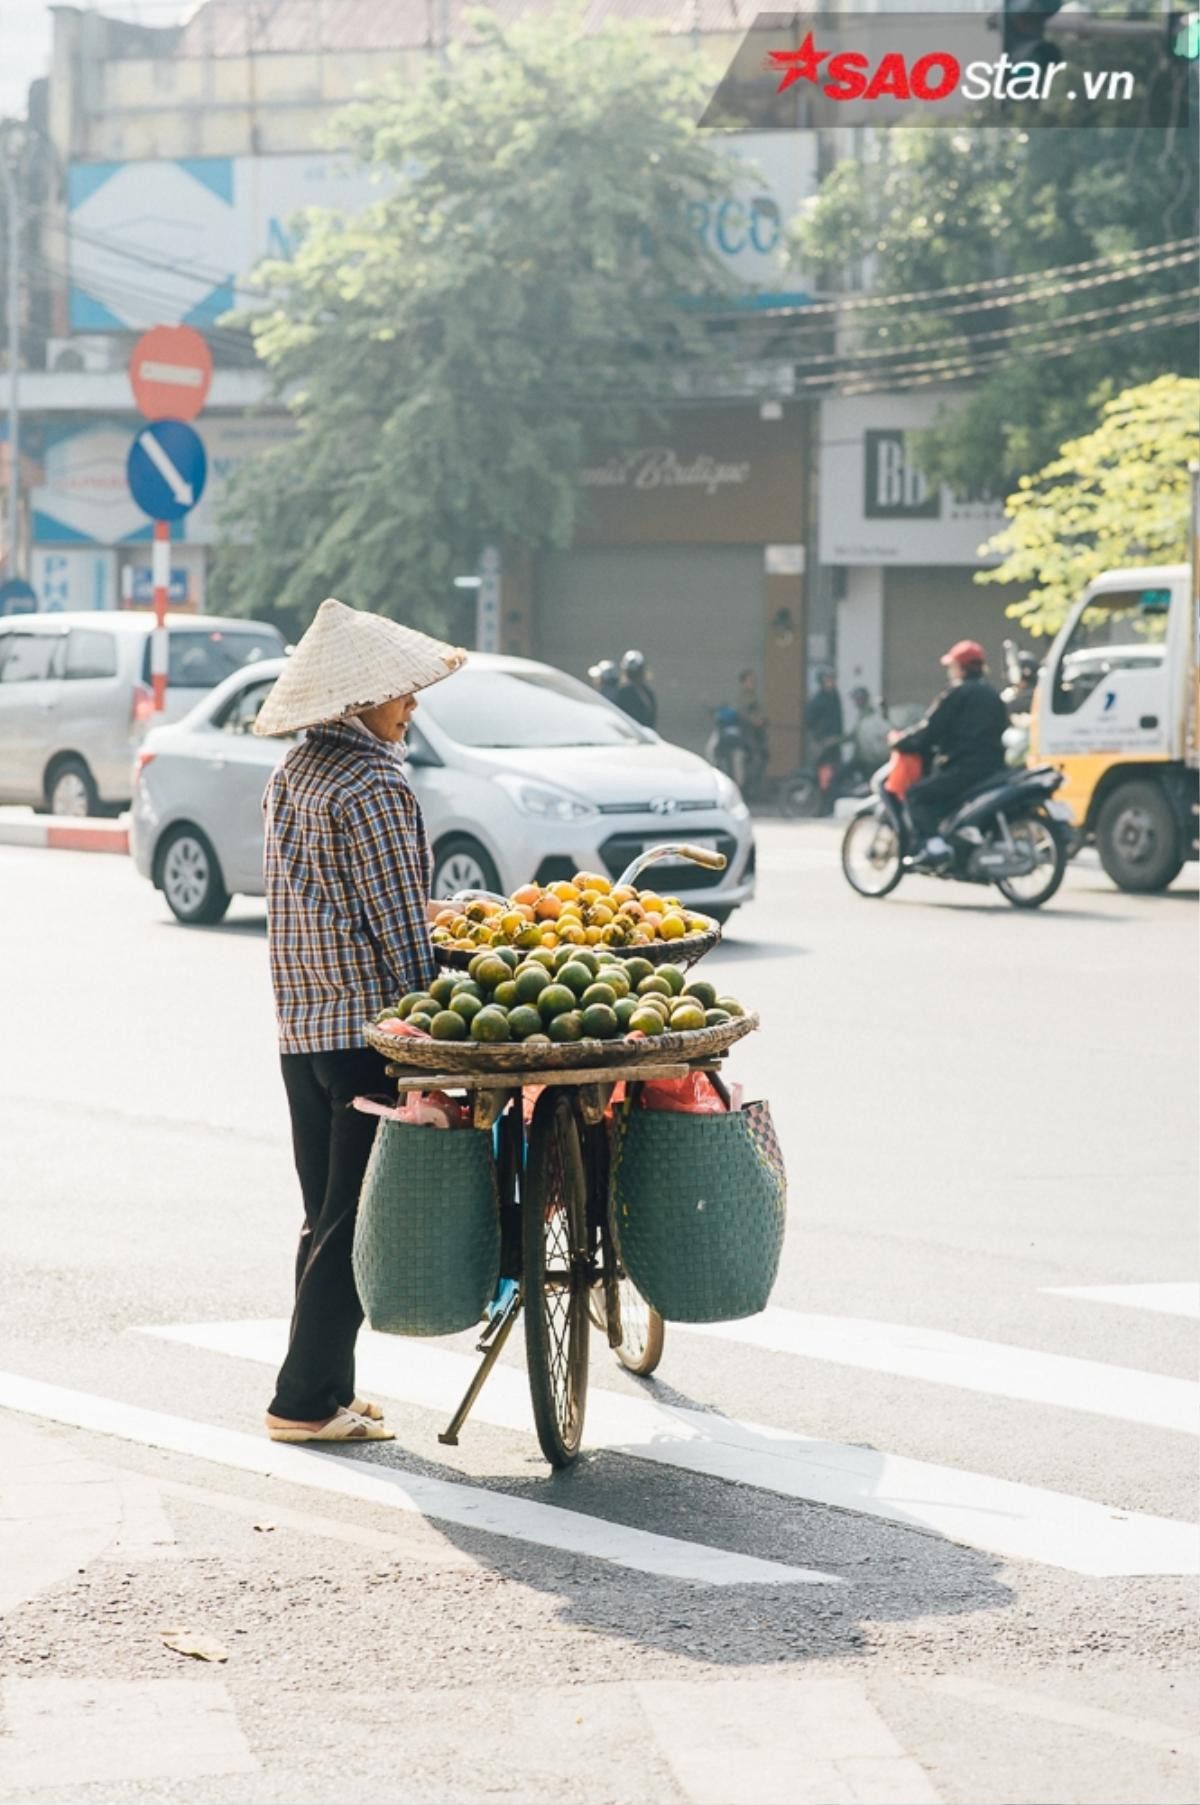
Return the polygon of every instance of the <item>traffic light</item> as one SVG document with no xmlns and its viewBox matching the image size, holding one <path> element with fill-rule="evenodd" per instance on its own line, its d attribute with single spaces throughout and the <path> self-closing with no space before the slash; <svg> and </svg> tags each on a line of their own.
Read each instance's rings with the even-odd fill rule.
<svg viewBox="0 0 1200 1805">
<path fill-rule="evenodd" d="M 1045 37 L 1046 23 L 1060 10 L 1063 0 L 1004 0 L 1003 17 L 1003 50 L 1012 63 L 1033 63 L 1044 69 L 1049 63 L 1062 61 L 1058 48 Z"/>
</svg>

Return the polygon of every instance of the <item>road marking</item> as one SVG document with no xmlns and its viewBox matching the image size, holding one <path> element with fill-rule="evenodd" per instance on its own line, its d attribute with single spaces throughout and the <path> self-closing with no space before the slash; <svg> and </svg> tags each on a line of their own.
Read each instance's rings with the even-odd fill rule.
<svg viewBox="0 0 1200 1805">
<path fill-rule="evenodd" d="M 0 1421 L 0 1616 L 64 1582 L 106 1551 L 121 1528 L 122 1499 L 111 1470 L 81 1456 L 52 1433 L 14 1420 Z"/>
<path fill-rule="evenodd" d="M 1048 1695 L 957 1675 L 939 1675 L 908 1682 L 924 1691 L 978 1703 L 986 1707 L 991 1715 L 1001 1711 L 1069 1726 L 1192 1757 L 1200 1755 L 1200 1736 L 1167 1724 L 1106 1709 L 1071 1703 Z"/>
<path fill-rule="evenodd" d="M 200 1678 L 131 1681 L 48 1678 L 9 1679 L 5 1685 L 6 1734 L 0 1740 L 0 1781 L 7 1790 L 97 1786 L 169 1779 L 180 1781 L 257 1772 L 259 1766 L 246 1743 L 225 1686 L 217 1675 Z"/>
<path fill-rule="evenodd" d="M 1101 1286 L 1043 1287 L 1045 1294 L 1076 1298 L 1092 1302 L 1109 1303 L 1191 1318 L 1200 1320 L 1200 1282 L 1167 1282 Z"/>
<path fill-rule="evenodd" d="M 608 1562 L 657 1576 L 711 1585 L 845 1584 L 835 1576 L 661 1535 L 492 1490 L 422 1477 L 384 1464 L 376 1457 L 363 1461 L 354 1455 L 284 1444 L 13 1375 L 0 1373 L 0 1407 L 328 1492 L 332 1492 L 516 1540 Z"/>
<path fill-rule="evenodd" d="M 831 1800 L 855 1801 L 857 1805 L 937 1805 L 938 1798 L 923 1767 L 905 1752 L 867 1696 L 862 1683 L 850 1677 L 803 1672 L 778 1676 L 758 1675 L 751 1681 L 726 1679 L 701 1685 L 684 1681 L 658 1681 L 634 1685 L 656 1740 L 690 1805 L 828 1805 Z"/>
<path fill-rule="evenodd" d="M 589 1392 L 584 1444 L 762 1489 L 783 1496 L 871 1515 L 1007 1558 L 1033 1561 L 1096 1576 L 1200 1573 L 1200 1532 L 1187 1522 L 1124 1511 L 1086 1499 L 857 1446 L 827 1442 L 785 1430 L 678 1407 L 592 1385 Z M 364 1332 L 359 1341 L 357 1368 L 362 1384 L 398 1400 L 448 1417 L 478 1364 L 473 1357 L 415 1341 Z M 279 1320 L 152 1327 L 142 1332 L 277 1367 L 286 1343 L 287 1325 Z M 476 1418 L 506 1429 L 533 1432 L 526 1376 L 519 1367 L 499 1364 L 473 1407 Z"/>
<path fill-rule="evenodd" d="M 1066 1408 L 1196 1434 L 1200 1433 L 1200 1386 L 1193 1381 L 1143 1372 L 1069 1356 L 1028 1350 L 1009 1344 L 978 1340 L 934 1329 L 769 1308 L 760 1315 L 728 1324 L 670 1326 L 684 1331 L 802 1357 L 1044 1405 Z"/>
</svg>

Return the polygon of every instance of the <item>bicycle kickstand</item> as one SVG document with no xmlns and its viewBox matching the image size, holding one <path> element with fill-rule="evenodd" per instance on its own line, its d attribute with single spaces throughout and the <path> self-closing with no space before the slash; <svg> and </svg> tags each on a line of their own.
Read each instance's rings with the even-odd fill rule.
<svg viewBox="0 0 1200 1805">
<path fill-rule="evenodd" d="M 522 1307 L 522 1287 L 517 1285 L 484 1330 L 475 1350 L 485 1355 L 449 1424 L 437 1437 L 441 1444 L 457 1446 L 459 1433 L 502 1349 Z"/>
</svg>

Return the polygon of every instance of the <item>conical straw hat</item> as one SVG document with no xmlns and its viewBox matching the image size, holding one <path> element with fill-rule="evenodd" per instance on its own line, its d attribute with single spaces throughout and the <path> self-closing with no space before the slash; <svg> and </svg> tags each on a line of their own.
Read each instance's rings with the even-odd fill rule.
<svg viewBox="0 0 1200 1805">
<path fill-rule="evenodd" d="M 253 730 L 260 736 L 286 735 L 314 725 L 335 721 L 432 685 L 458 669 L 467 653 L 381 615 L 354 609 L 331 597 L 322 603 L 260 711 Z"/>
</svg>

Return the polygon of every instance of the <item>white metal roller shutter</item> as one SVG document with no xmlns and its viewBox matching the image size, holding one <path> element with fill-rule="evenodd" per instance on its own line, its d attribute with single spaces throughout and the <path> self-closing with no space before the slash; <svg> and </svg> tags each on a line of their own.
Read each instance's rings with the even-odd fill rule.
<svg viewBox="0 0 1200 1805">
<path fill-rule="evenodd" d="M 596 547 L 543 556 L 539 566 L 533 655 L 581 677 L 599 657 L 617 659 L 632 646 L 646 654 L 659 700 L 659 730 L 665 738 L 700 751 L 709 735 L 713 707 L 735 701 L 739 669 L 755 667 L 762 687 L 764 643 L 764 567 L 762 546 Z"/>
</svg>

